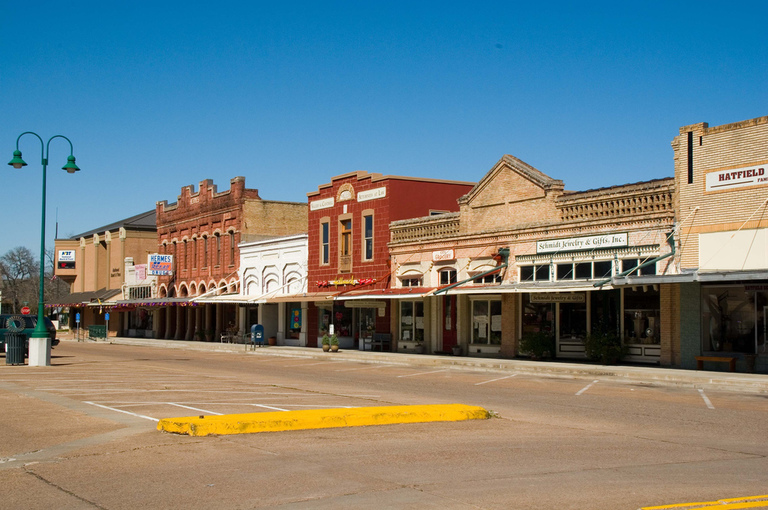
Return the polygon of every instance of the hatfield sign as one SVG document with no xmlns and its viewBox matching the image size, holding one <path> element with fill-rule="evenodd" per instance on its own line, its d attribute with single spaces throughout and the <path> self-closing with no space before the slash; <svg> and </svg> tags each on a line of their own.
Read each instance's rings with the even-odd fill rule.
<svg viewBox="0 0 768 510">
<path fill-rule="evenodd" d="M 627 246 L 628 242 L 628 233 L 613 234 L 561 239 L 538 241 L 536 245 L 537 249 L 537 253 L 553 253 L 557 252 L 587 250 L 600 249 Z"/>
<path fill-rule="evenodd" d="M 768 176 L 764 165 L 753 166 L 740 168 L 716 171 L 706 174 L 706 191 L 716 191 L 751 186 L 761 186 L 768 185 Z"/>
</svg>

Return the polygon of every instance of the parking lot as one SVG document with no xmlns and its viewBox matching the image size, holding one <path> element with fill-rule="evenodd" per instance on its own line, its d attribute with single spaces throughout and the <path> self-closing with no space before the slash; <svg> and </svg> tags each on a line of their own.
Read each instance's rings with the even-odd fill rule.
<svg viewBox="0 0 768 510">
<path fill-rule="evenodd" d="M 51 367 L 0 366 L 0 399 L 4 439 L 0 444 L 0 508 L 135 508 L 144 504 L 164 508 L 360 508 L 628 508 L 749 496 L 768 492 L 767 399 L 765 394 L 623 382 L 600 377 L 545 377 L 524 372 L 408 363 L 382 359 L 265 351 L 249 353 L 65 342 L 55 349 Z M 196 438 L 156 432 L 157 420 L 170 417 L 371 406 L 448 403 L 476 404 L 494 412 L 499 418 L 483 421 L 397 425 Z"/>
</svg>

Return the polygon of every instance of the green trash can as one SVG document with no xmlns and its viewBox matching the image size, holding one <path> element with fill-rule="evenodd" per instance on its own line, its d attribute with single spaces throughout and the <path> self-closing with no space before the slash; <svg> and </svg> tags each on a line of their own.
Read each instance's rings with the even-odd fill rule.
<svg viewBox="0 0 768 510">
<path fill-rule="evenodd" d="M 18 333 L 6 332 L 5 337 L 6 365 L 23 365 L 24 363 L 26 347 L 26 335 L 23 333 Z"/>
</svg>

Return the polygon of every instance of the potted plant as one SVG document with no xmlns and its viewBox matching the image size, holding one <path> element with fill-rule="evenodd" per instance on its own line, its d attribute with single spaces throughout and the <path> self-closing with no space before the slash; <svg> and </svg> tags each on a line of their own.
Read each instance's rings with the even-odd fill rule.
<svg viewBox="0 0 768 510">
<path fill-rule="evenodd" d="M 329 342 L 330 346 L 330 350 L 333 352 L 337 352 L 339 349 L 339 342 L 338 338 L 336 334 L 334 334 L 330 336 Z"/>
<path fill-rule="evenodd" d="M 528 354 L 532 360 L 538 360 L 547 358 L 552 356 L 555 351 L 555 344 L 554 337 L 548 332 L 542 330 L 537 332 L 529 332 L 524 334 L 519 343 L 519 351 L 524 354 Z"/>
<path fill-rule="evenodd" d="M 617 334 L 604 330 L 598 330 L 587 335 L 584 343 L 585 347 L 585 353 L 589 359 L 598 361 L 603 364 L 616 364 L 627 353 L 627 347 L 621 344 L 621 340 Z"/>
<path fill-rule="evenodd" d="M 321 342 L 322 348 L 324 352 L 326 352 L 330 351 L 330 336 L 326 333 L 324 333 Z"/>
</svg>

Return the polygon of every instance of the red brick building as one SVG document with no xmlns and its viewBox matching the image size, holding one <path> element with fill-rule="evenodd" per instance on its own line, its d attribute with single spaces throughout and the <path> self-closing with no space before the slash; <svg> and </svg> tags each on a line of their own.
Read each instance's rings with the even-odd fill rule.
<svg viewBox="0 0 768 510">
<path fill-rule="evenodd" d="M 333 177 L 330 183 L 319 186 L 316 192 L 308 193 L 309 206 L 308 221 L 308 299 L 314 299 L 314 306 L 309 306 L 309 346 L 332 324 L 342 347 L 364 347 L 364 340 L 376 333 L 388 333 L 392 331 L 389 300 L 385 291 L 390 288 L 392 272 L 388 244 L 390 237 L 389 225 L 393 221 L 458 211 L 458 198 L 470 191 L 474 183 L 424 179 L 355 172 Z"/>
<path fill-rule="evenodd" d="M 197 298 L 238 292 L 239 243 L 306 232 L 307 218 L 307 204 L 263 200 L 256 189 L 246 189 L 244 176 L 231 179 L 229 189 L 219 192 L 211 180 L 201 181 L 197 193 L 192 185 L 183 187 L 176 203 L 158 202 L 156 206 L 158 244 L 159 254 L 173 256 L 173 274 L 159 277 L 159 295 L 164 302 L 158 323 L 157 338 L 191 339 L 216 338 L 228 327 L 239 324 L 238 308 L 235 303 L 218 302 L 198 305 Z"/>
</svg>

